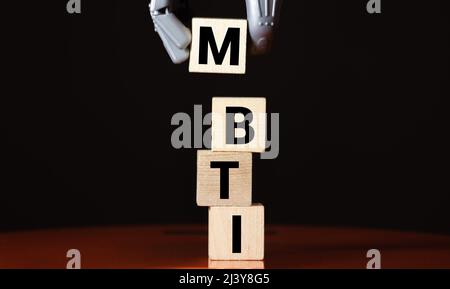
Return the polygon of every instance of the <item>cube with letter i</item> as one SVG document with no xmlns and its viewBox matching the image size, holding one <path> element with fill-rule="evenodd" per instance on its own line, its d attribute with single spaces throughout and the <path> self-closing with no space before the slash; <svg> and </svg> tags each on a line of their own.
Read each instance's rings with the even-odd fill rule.
<svg viewBox="0 0 450 289">
<path fill-rule="evenodd" d="M 247 207 L 209 207 L 208 244 L 209 259 L 213 260 L 262 260 L 264 257 L 264 207 L 259 204 L 255 204 Z"/>
</svg>

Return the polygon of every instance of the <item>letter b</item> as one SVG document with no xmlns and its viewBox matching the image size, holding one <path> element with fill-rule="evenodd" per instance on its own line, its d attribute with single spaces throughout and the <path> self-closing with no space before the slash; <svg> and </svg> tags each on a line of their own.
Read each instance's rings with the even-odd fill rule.
<svg viewBox="0 0 450 289">
<path fill-rule="evenodd" d="M 266 123 L 267 119 L 266 112 L 266 102 L 265 98 L 251 97 L 246 98 L 242 97 L 214 97 L 212 108 L 212 122 L 211 126 L 212 140 L 211 147 L 213 151 L 230 151 L 253 152 L 260 153 L 265 151 L 266 147 Z"/>
</svg>

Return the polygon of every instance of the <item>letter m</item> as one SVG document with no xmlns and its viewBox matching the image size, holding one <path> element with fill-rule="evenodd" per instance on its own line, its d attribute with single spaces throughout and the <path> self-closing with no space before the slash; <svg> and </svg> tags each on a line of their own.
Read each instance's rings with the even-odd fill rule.
<svg viewBox="0 0 450 289">
<path fill-rule="evenodd" d="M 240 34 L 240 28 L 228 28 L 226 33 L 220 50 L 218 49 L 216 40 L 215 39 L 212 27 L 200 27 L 199 60 L 199 64 L 208 64 L 208 52 L 210 47 L 213 58 L 216 65 L 222 65 L 223 62 L 228 50 L 230 49 L 230 65 L 239 65 Z"/>
</svg>

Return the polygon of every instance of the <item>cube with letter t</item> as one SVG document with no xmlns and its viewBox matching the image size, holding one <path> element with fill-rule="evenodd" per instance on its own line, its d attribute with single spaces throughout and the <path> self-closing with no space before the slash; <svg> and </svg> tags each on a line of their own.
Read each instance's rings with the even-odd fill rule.
<svg viewBox="0 0 450 289">
<path fill-rule="evenodd" d="M 192 18 L 192 40 L 189 67 L 189 72 L 216 73 L 245 74 L 246 62 L 246 49 L 247 27 L 247 21 L 240 19 L 220 19 L 198 18 Z"/>
<path fill-rule="evenodd" d="M 199 150 L 197 154 L 197 206 L 250 206 L 252 202 L 252 154 L 248 152 L 214 152 L 207 150 Z"/>
</svg>

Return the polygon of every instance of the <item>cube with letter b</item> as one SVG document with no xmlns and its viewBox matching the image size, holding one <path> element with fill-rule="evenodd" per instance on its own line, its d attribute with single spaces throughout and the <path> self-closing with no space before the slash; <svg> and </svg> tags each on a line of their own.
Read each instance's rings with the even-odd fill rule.
<svg viewBox="0 0 450 289">
<path fill-rule="evenodd" d="M 213 97 L 212 104 L 212 113 L 211 132 L 212 138 L 211 145 L 212 151 L 259 152 L 264 152 L 266 147 L 266 99 L 261 97 Z"/>
<path fill-rule="evenodd" d="M 189 67 L 189 72 L 216 73 L 245 74 L 246 62 L 246 49 L 247 27 L 247 20 L 237 19 L 220 19 L 198 18 L 192 18 L 192 40 Z"/>
</svg>

